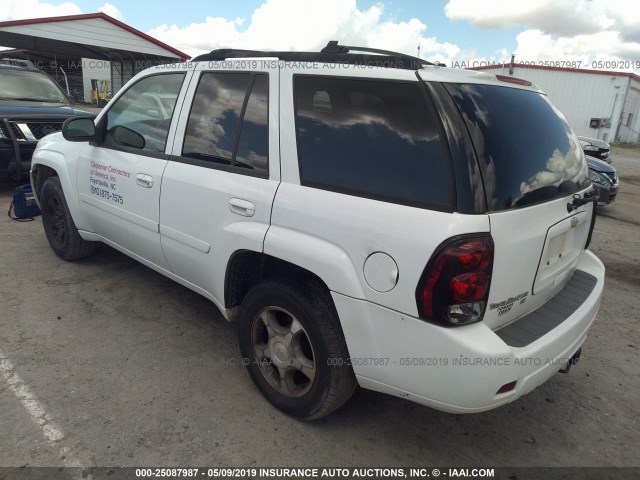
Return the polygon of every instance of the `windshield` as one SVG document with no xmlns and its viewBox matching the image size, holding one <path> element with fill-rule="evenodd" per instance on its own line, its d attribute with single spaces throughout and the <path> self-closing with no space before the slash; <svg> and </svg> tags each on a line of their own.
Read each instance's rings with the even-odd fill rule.
<svg viewBox="0 0 640 480">
<path fill-rule="evenodd" d="M 528 206 L 579 191 L 589 186 L 588 168 L 578 140 L 571 128 L 560 112 L 543 94 L 526 90 L 488 85 L 466 84 L 445 84 L 463 117 L 473 141 L 480 165 L 489 211 L 497 211 Z"/>
<path fill-rule="evenodd" d="M 63 103 L 68 103 L 68 99 L 58 85 L 50 78 L 44 74 L 33 70 L 27 71 L 4 69 L 0 69 L 0 99 L 5 100 L 36 101 L 40 102 Z"/>
</svg>

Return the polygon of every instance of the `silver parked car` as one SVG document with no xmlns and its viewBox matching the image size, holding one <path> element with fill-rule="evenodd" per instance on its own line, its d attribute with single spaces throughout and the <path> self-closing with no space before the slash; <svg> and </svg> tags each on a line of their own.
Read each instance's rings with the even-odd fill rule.
<svg viewBox="0 0 640 480">
<path fill-rule="evenodd" d="M 619 179 L 616 170 L 610 165 L 603 161 L 588 155 L 586 155 L 589 168 L 589 175 L 593 183 L 598 189 L 598 205 L 603 206 L 612 203 L 616 198 L 619 188 Z"/>
<path fill-rule="evenodd" d="M 578 136 L 583 150 L 585 155 L 594 157 L 598 159 L 606 161 L 607 163 L 611 163 L 611 159 L 609 158 L 610 152 L 610 144 L 603 140 L 588 137 Z"/>
</svg>

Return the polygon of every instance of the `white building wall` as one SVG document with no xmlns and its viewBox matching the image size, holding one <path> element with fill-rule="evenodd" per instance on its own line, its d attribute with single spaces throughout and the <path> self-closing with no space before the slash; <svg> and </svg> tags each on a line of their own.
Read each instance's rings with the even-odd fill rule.
<svg viewBox="0 0 640 480">
<path fill-rule="evenodd" d="M 583 73 L 564 70 L 550 70 L 516 67 L 514 69 L 513 76 L 531 81 L 541 88 L 564 115 L 578 135 L 602 139 L 608 141 L 613 141 L 619 124 L 631 78 L 625 76 Z M 605 118 L 610 119 L 606 126 L 595 128 L 590 127 L 591 118 Z M 486 72 L 491 71 L 497 74 L 509 75 L 507 67 L 498 66 L 494 69 L 482 69 Z"/>
<path fill-rule="evenodd" d="M 622 115 L 620 121 L 620 126 L 618 132 L 618 138 L 621 143 L 635 143 L 640 141 L 640 81 L 633 79 L 629 88 Z"/>
<path fill-rule="evenodd" d="M 111 82 L 111 62 L 102 60 L 83 58 L 82 61 L 83 86 L 84 90 L 84 101 L 88 103 L 92 102 L 91 92 L 92 88 L 92 84 L 91 80 L 107 81 Z"/>
<path fill-rule="evenodd" d="M 179 56 L 135 34 L 101 18 L 88 18 L 88 19 L 38 23 L 27 25 L 19 25 L 3 28 L 4 32 L 14 33 L 43 38 L 63 41 L 76 42 L 80 38 L 86 46 L 96 46 L 118 50 L 128 51 L 130 50 L 151 55 L 155 55 L 178 58 Z"/>
</svg>

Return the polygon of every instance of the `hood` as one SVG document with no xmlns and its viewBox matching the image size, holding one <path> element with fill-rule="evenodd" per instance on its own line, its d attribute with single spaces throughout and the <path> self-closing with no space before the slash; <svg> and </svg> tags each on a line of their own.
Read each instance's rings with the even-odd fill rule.
<svg viewBox="0 0 640 480">
<path fill-rule="evenodd" d="M 578 139 L 582 141 L 588 142 L 595 146 L 602 148 L 610 148 L 610 145 L 606 142 L 602 140 L 588 137 L 578 136 Z"/>
<path fill-rule="evenodd" d="M 598 159 L 587 155 L 585 155 L 588 163 L 589 168 L 599 172 L 612 173 L 616 173 L 616 170 L 604 161 Z"/>
<path fill-rule="evenodd" d="M 40 118 L 47 117 L 54 118 L 58 117 L 62 118 L 66 118 L 74 116 L 86 116 L 93 117 L 94 115 L 85 111 L 73 108 L 70 104 L 50 103 L 22 101 L 14 101 L 0 100 L 0 118 L 18 118 L 22 117 L 29 118 Z"/>
</svg>

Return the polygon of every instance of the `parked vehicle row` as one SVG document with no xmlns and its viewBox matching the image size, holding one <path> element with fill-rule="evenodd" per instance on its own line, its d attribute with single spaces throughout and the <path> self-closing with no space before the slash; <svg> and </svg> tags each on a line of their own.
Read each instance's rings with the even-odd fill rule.
<svg viewBox="0 0 640 480">
<path fill-rule="evenodd" d="M 2 58 L 0 62 L 0 178 L 10 177 L 19 180 L 28 175 L 30 168 L 32 155 L 38 141 L 49 133 L 60 131 L 64 120 L 77 116 L 93 117 L 90 113 L 74 108 L 72 102 L 51 77 L 39 70 L 30 61 Z"/>
<path fill-rule="evenodd" d="M 598 191 L 598 206 L 605 206 L 613 202 L 616 198 L 619 188 L 619 179 L 616 171 L 612 166 L 605 162 L 596 158 L 590 156 L 586 156 L 589 167 L 591 180 Z"/>
<path fill-rule="evenodd" d="M 609 157 L 610 153 L 610 144 L 603 140 L 588 137 L 580 136 L 578 138 L 580 141 L 583 150 L 586 155 L 593 157 L 600 160 L 606 161 L 608 163 L 612 163 Z"/>
</svg>

